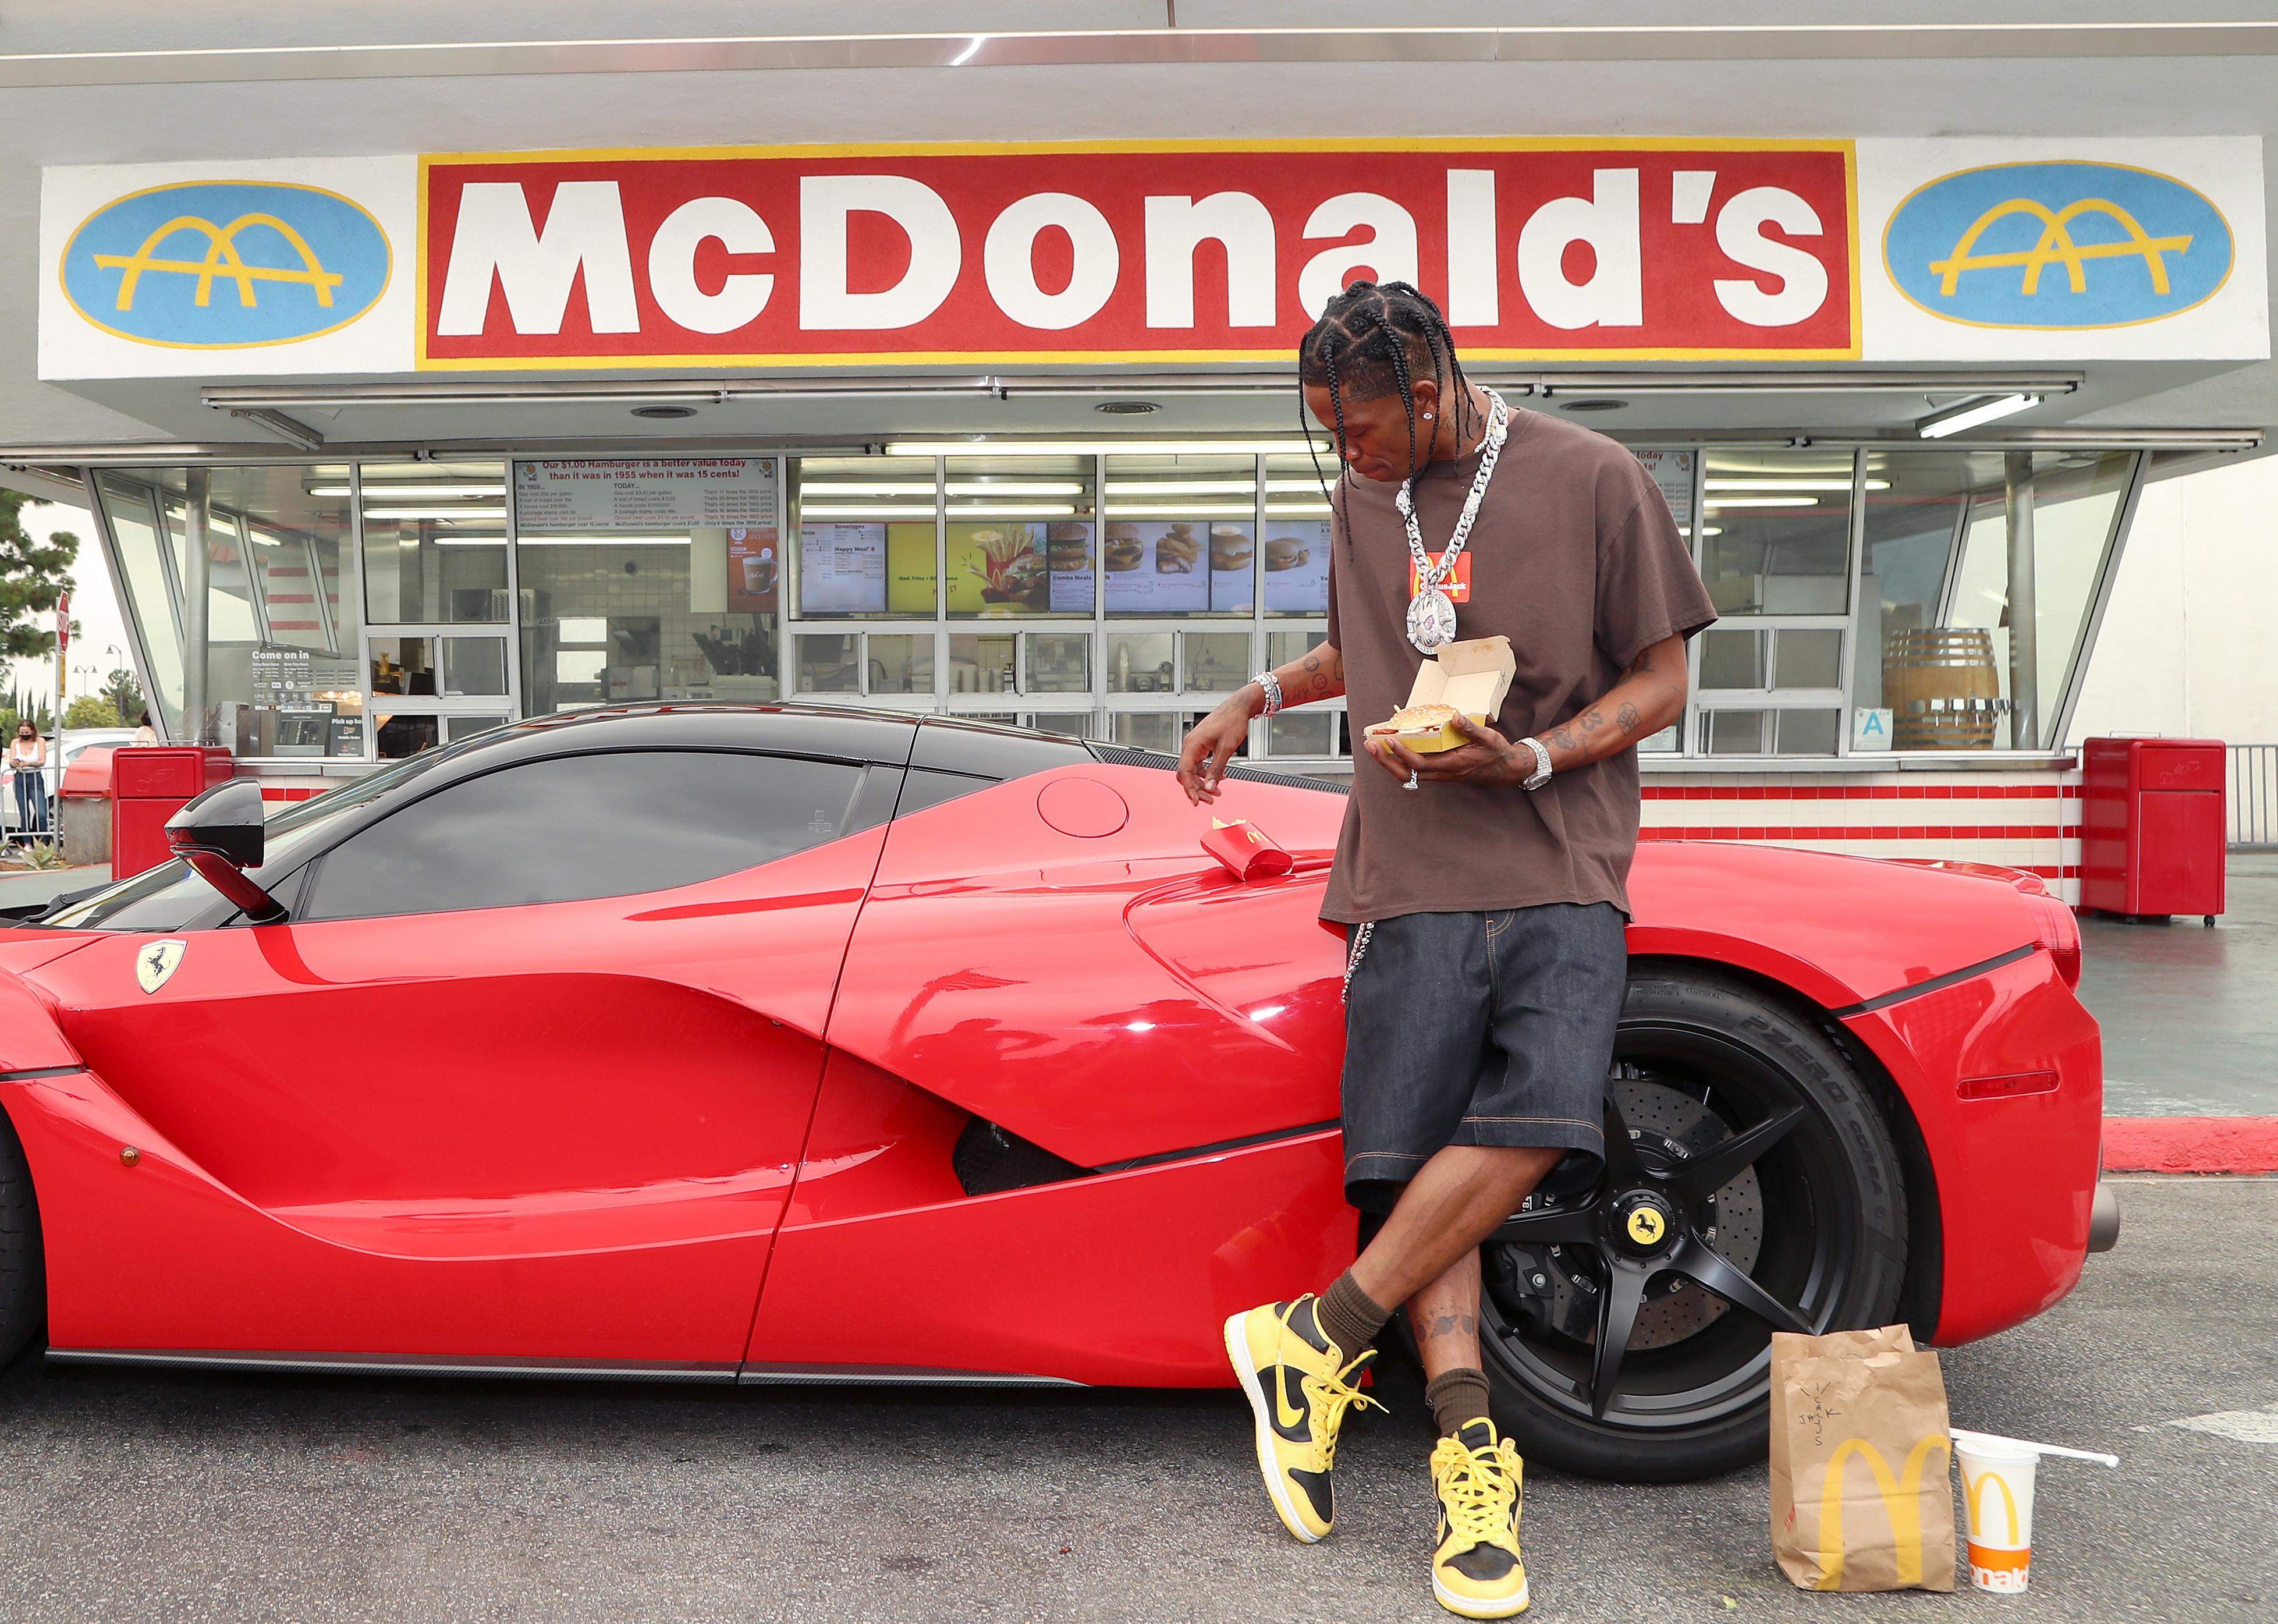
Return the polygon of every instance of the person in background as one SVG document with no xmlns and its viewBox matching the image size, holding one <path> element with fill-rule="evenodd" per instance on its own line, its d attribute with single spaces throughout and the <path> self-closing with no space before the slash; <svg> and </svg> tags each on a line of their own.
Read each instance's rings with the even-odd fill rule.
<svg viewBox="0 0 2278 1624">
<path fill-rule="evenodd" d="M 145 708 L 139 716 L 132 742 L 134 746 L 155 745 L 159 742 L 158 737 L 149 711 Z"/>
<path fill-rule="evenodd" d="M 14 738 L 8 746 L 7 764 L 13 774 L 19 827 L 26 831 L 46 829 L 46 801 L 44 770 L 49 757 L 46 741 L 40 737 L 33 722 L 20 721 Z"/>
</svg>

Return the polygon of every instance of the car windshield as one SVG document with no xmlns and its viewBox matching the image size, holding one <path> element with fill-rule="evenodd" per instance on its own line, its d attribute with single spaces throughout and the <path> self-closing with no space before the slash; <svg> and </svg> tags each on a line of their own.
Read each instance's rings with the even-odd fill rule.
<svg viewBox="0 0 2278 1624">
<path fill-rule="evenodd" d="M 218 894 L 181 860 L 174 859 L 62 906 L 29 923 L 50 928 L 132 931 L 180 930 L 212 906 Z M 267 820 L 264 829 L 264 864 L 248 873 L 256 884 L 290 867 L 342 817 L 433 767 L 452 752 L 432 750 L 342 785 Z"/>
</svg>

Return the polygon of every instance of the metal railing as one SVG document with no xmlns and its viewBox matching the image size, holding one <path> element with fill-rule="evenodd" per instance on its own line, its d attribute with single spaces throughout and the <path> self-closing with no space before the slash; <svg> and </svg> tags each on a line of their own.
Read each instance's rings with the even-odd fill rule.
<svg viewBox="0 0 2278 1624">
<path fill-rule="evenodd" d="M 2229 845 L 2232 849 L 2278 849 L 2278 743 L 2228 746 L 2229 777 Z"/>
</svg>

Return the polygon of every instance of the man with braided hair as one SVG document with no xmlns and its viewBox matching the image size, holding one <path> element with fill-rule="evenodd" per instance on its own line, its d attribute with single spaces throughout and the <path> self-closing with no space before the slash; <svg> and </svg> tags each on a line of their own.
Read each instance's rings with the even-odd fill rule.
<svg viewBox="0 0 2278 1624">
<path fill-rule="evenodd" d="M 1372 764 L 1359 766 L 1322 912 L 1348 929 L 1348 1044 L 1342 1086 L 1346 1197 L 1363 1214 L 1360 1256 L 1325 1292 L 1237 1314 L 1225 1327 L 1229 1356 L 1255 1413 L 1257 1459 L 1276 1510 L 1295 1536 L 1311 1543 L 1332 1528 L 1331 1468 L 1344 1413 L 1372 1403 L 1357 1387 L 1389 1314 L 1404 1305 L 1415 1332 L 1440 1437 L 1431 1462 L 1442 1512 L 1432 1574 L 1441 1605 L 1468 1618 L 1510 1617 L 1529 1600 L 1517 1540 L 1521 1458 L 1491 1416 L 1479 1345 L 1480 1246 L 1556 1168 L 1557 1189 L 1588 1186 L 1601 1166 L 1604 1092 L 1625 980 L 1626 880 L 1640 820 L 1636 744 L 1678 718 L 1686 693 L 1685 640 L 1716 617 L 1663 496 L 1619 444 L 1567 422 L 1510 406 L 1465 377 L 1439 309 L 1412 286 L 1357 282 L 1331 301 L 1298 352 L 1302 410 L 1333 433 L 1342 468 L 1335 482 L 1327 642 L 1236 693 L 1187 736 L 1179 771 L 1191 799 L 1208 803 L 1255 716 L 1344 693 L 1357 723 L 1382 719 L 1403 704 L 1426 652 L 1456 638 L 1509 637 L 1517 673 L 1490 726 L 1459 718 L 1461 747 L 1419 756 L 1390 737 L 1364 739 Z"/>
</svg>

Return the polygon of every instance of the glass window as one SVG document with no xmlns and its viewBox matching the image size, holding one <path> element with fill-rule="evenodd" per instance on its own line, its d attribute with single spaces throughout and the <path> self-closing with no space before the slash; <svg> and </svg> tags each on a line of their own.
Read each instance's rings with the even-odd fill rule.
<svg viewBox="0 0 2278 1624">
<path fill-rule="evenodd" d="M 349 473 L 346 465 L 130 469 L 104 476 L 101 487 L 118 542 L 130 602 L 153 659 L 160 703 L 173 738 L 196 733 L 244 758 L 362 757 L 364 684 L 354 594 L 342 592 L 342 572 L 350 545 Z M 192 532 L 203 534 L 203 562 L 208 578 L 204 716 L 185 725 L 180 715 L 183 670 L 180 609 Z M 151 529 L 154 515 L 164 532 L 164 545 Z"/>
<path fill-rule="evenodd" d="M 1181 634 L 1184 691 L 1198 693 L 1230 693 L 1244 685 L 1253 673 L 1250 660 L 1250 640 L 1247 632 L 1189 632 Z"/>
<path fill-rule="evenodd" d="M 1333 754 L 1335 716 L 1330 712 L 1301 710 L 1276 715 L 1267 722 L 1268 750 L 1272 756 L 1326 757 Z"/>
<path fill-rule="evenodd" d="M 1094 457 L 1076 456 L 1054 457 L 952 457 L 945 459 L 946 540 L 946 613 L 953 618 L 1026 615 L 1092 616 L 1097 573 L 1093 488 Z"/>
<path fill-rule="evenodd" d="M 1119 745 L 1173 754 L 1177 752 L 1186 732 L 1192 726 L 1196 717 L 1189 714 L 1172 712 L 1119 712 L 1111 716 L 1111 741 Z"/>
<path fill-rule="evenodd" d="M 2045 747 L 2052 743 L 2055 713 L 2078 660 L 2086 619 L 2135 466 L 2135 453 L 1948 451 L 1869 453 L 1861 601 L 1854 656 L 1854 705 L 1889 710 L 1893 747 L 1900 750 Z M 2012 607 L 2015 599 L 2031 601 L 2031 658 L 2023 660 Z M 2011 545 L 2030 526 L 2031 547 Z"/>
<path fill-rule="evenodd" d="M 983 777 L 913 768 L 906 774 L 895 811 L 896 817 L 905 816 L 992 786 L 998 780 Z"/>
<path fill-rule="evenodd" d="M 1832 709 L 1783 709 L 1774 713 L 1774 754 L 1784 755 L 1831 755 L 1837 753 L 1841 711 Z"/>
<path fill-rule="evenodd" d="M 852 634 L 802 634 L 798 637 L 798 690 L 802 693 L 855 694 L 860 693 L 860 638 Z"/>
<path fill-rule="evenodd" d="M 1783 689 L 1832 689 L 1840 687 L 1842 631 L 1833 628 L 1783 628 L 1771 634 L 1775 654 L 1772 673 L 1773 686 Z"/>
<path fill-rule="evenodd" d="M 1179 616 L 1252 612 L 1257 587 L 1257 461 L 1253 456 L 1167 456 L 1117 455 L 1107 458 L 1103 508 L 1107 521 L 1103 545 L 1105 609 L 1111 616 Z"/>
<path fill-rule="evenodd" d="M 1707 753 L 1712 755 L 1760 755 L 1767 753 L 1768 712 L 1761 710 L 1717 710 L 1703 713 L 1707 736 Z"/>
<path fill-rule="evenodd" d="M 1175 678 L 1173 661 L 1175 634 L 1166 632 L 1111 632 L 1106 636 L 1105 663 L 1108 693 L 1168 693 L 1173 691 Z"/>
<path fill-rule="evenodd" d="M 1296 661 L 1326 641 L 1326 629 L 1308 629 L 1301 631 L 1276 631 L 1266 633 L 1266 664 L 1274 669 Z"/>
<path fill-rule="evenodd" d="M 1322 477 L 1332 490 L 1339 472 L 1334 457 L 1324 457 L 1319 466 L 1309 455 L 1283 456 L 1266 458 L 1265 526 L 1262 548 L 1264 608 L 1268 616 L 1326 614 L 1331 509 Z"/>
<path fill-rule="evenodd" d="M 935 691 L 935 640 L 932 634 L 891 635 L 873 632 L 867 636 L 866 669 L 868 675 L 867 692 L 875 694 L 930 694 Z"/>
<path fill-rule="evenodd" d="M 506 469 L 501 463 L 364 463 L 361 469 L 366 617 L 374 624 L 461 624 L 508 622 Z M 337 481 L 345 495 L 345 479 Z"/>
<path fill-rule="evenodd" d="M 1089 633 L 1052 633 L 1033 632 L 1027 635 L 1028 692 L 1034 693 L 1088 693 L 1090 688 L 1089 652 L 1091 639 Z"/>
<path fill-rule="evenodd" d="M 1854 457 L 1850 451 L 1714 447 L 1705 454 L 1701 552 L 1703 578 L 1720 615 L 1842 615 L 1849 609 L 1849 530 Z"/>
<path fill-rule="evenodd" d="M 517 576 L 524 715 L 547 715 L 599 704 L 657 701 L 771 701 L 780 697 L 778 614 L 782 561 L 773 458 L 722 458 L 635 464 L 573 460 L 516 464 Z"/>
<path fill-rule="evenodd" d="M 1014 691 L 1016 636 L 1011 632 L 991 634 L 952 633 L 949 639 L 951 693 L 1007 693 Z"/>
<path fill-rule="evenodd" d="M 1041 731 L 1078 739 L 1088 739 L 1093 736 L 1093 716 L 1089 711 L 1065 713 L 1036 713 L 1021 717 L 1021 724 Z"/>
<path fill-rule="evenodd" d="M 848 818 L 864 770 L 839 763 L 725 753 L 644 751 L 552 758 L 504 769 L 447 786 L 355 835 L 321 860 L 300 917 L 329 920 L 436 912 L 632 894 L 672 888 L 741 870 L 837 838 Z"/>
<path fill-rule="evenodd" d="M 799 613 L 805 617 L 933 617 L 939 612 L 936 521 L 939 509 L 936 463 L 932 457 L 806 457 L 791 463 L 798 509 Z"/>
<path fill-rule="evenodd" d="M 1765 633 L 1754 631 L 1714 627 L 1701 634 L 1700 687 L 1706 690 L 1761 690 L 1766 687 Z"/>
</svg>

